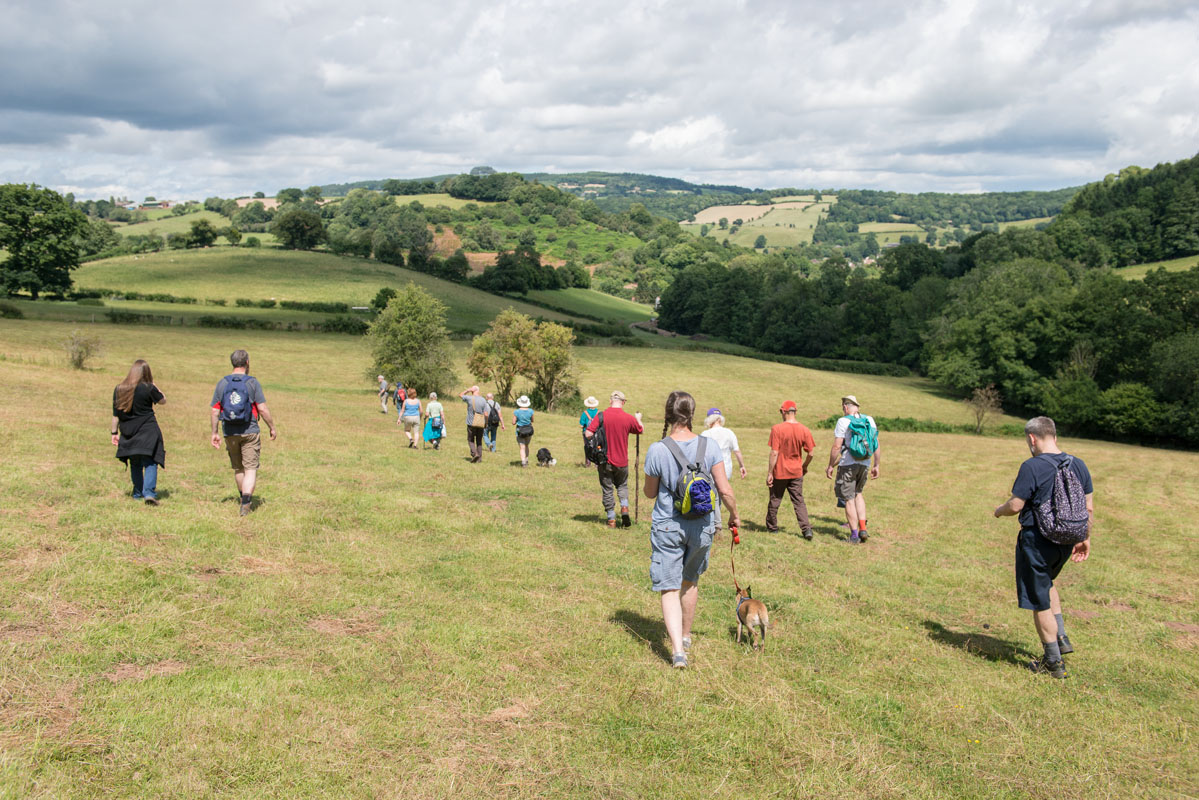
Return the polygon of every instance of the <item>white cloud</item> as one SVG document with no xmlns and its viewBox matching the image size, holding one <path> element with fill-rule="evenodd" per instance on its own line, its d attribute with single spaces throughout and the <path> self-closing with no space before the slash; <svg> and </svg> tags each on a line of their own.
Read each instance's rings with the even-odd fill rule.
<svg viewBox="0 0 1199 800">
<path fill-rule="evenodd" d="M 817 4 L 772 0 L 731 4 L 717 0 L 594 3 L 539 0 L 398 4 L 372 0 L 243 0 L 184 5 L 131 0 L 112 7 L 48 0 L 8 10 L 0 41 L 0 181 L 31 180 L 89 194 L 207 196 L 314 183 L 436 174 L 488 163 L 503 170 L 592 169 L 663 173 L 716 183 L 941 190 L 1048 188 L 1094 180 L 1129 163 L 1150 164 L 1192 156 L 1199 148 L 1199 9 L 1189 2 L 923 0 L 909 4 L 862 0 Z"/>
</svg>

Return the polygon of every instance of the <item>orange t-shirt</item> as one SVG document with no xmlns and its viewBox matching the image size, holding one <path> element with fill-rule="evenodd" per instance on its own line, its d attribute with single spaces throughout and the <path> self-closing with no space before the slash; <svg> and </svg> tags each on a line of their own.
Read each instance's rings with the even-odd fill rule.
<svg viewBox="0 0 1199 800">
<path fill-rule="evenodd" d="M 801 423 L 782 422 L 772 426 L 769 442 L 770 450 L 779 452 L 773 474 L 775 479 L 785 479 L 802 478 L 804 474 L 803 464 L 804 460 L 804 452 L 810 453 L 814 452 L 815 446 L 811 431 Z"/>
</svg>

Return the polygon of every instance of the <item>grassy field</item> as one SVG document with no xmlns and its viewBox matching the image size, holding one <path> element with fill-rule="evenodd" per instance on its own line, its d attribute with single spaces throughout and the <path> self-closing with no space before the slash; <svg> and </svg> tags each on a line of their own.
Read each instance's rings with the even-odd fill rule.
<svg viewBox="0 0 1199 800">
<path fill-rule="evenodd" d="M 1038 224 L 1049 223 L 1055 218 L 1051 216 L 1049 217 L 1033 218 L 1022 220 L 1007 222 L 1002 222 L 998 224 L 1001 232 L 1009 228 L 1035 228 Z"/>
<path fill-rule="evenodd" d="M 818 536 L 805 543 L 786 513 L 779 535 L 762 532 L 767 427 L 782 396 L 796 399 L 806 420 L 829 415 L 842 392 L 855 391 L 873 414 L 961 420 L 963 408 L 911 381 L 820 373 L 708 354 L 589 348 L 580 352 L 582 391 L 600 396 L 619 386 L 647 416 L 642 453 L 658 434 L 663 396 L 676 386 L 693 390 L 701 408 L 719 404 L 740 437 L 751 477 L 734 483 L 745 521 L 736 570 L 771 609 L 773 629 L 763 654 L 735 646 L 727 535 L 719 538 L 701 588 L 691 671 L 668 669 L 657 597 L 649 591 L 647 523 L 616 533 L 602 527 L 594 474 L 577 467 L 578 427 L 570 416 L 538 414 L 534 442 L 559 456 L 554 470 L 516 469 L 511 429 L 501 434 L 501 453 L 470 466 L 459 420 L 441 452 L 404 450 L 393 417 L 378 414 L 363 342 L 351 337 L 96 326 L 106 351 L 90 372 L 67 370 L 59 346 L 70 326 L 6 320 L 0 327 L 1 416 L 15 457 L 0 478 L 0 796 L 17 798 L 170 797 L 744 797 L 999 798 L 1190 797 L 1199 792 L 1196 755 L 1199 546 L 1185 510 L 1199 503 L 1199 455 L 1074 440 L 1065 444 L 1088 461 L 1096 480 L 1097 534 L 1091 561 L 1067 567 L 1060 580 L 1075 653 L 1066 682 L 1031 675 L 1019 667 L 1036 646 L 1027 613 L 1014 608 L 1011 573 L 1013 524 L 991 519 L 1026 451 L 1018 439 L 892 434 L 883 437 L 884 473 L 868 490 L 873 541 L 854 550 L 843 543 L 828 482 L 814 473 L 806 486 Z M 280 439 L 265 445 L 256 512 L 239 520 L 226 458 L 206 443 L 209 393 L 237 346 L 248 348 L 279 426 Z M 159 411 L 168 453 L 157 510 L 135 504 L 107 439 L 111 391 L 134 357 L 147 357 L 169 402 Z"/>
<path fill-rule="evenodd" d="M 1168 271 L 1185 271 L 1199 265 L 1199 254 L 1176 259 L 1131 266 L 1117 269 L 1116 273 L 1130 279 L 1141 279 L 1149 272 L 1162 268 Z"/>
<path fill-rule="evenodd" d="M 453 209 L 459 209 L 470 203 L 481 206 L 490 204 L 490 201 L 483 201 L 455 198 L 445 193 L 434 193 L 432 194 L 406 195 L 395 195 L 394 199 L 398 205 L 406 205 L 414 201 L 418 202 L 425 206 L 442 206 Z"/>
<path fill-rule="evenodd" d="M 74 275 L 78 287 L 167 293 L 198 298 L 225 298 L 231 308 L 236 298 L 342 302 L 355 306 L 366 306 L 382 286 L 396 287 L 412 281 L 432 291 L 449 306 L 449 327 L 480 332 L 501 309 L 511 306 L 528 315 L 563 320 L 568 316 L 376 261 L 316 252 L 295 252 L 219 247 L 192 251 L 169 251 L 139 256 L 126 256 L 84 264 Z"/>
<path fill-rule="evenodd" d="M 859 224 L 859 233 L 863 235 L 874 233 L 876 238 L 880 245 L 885 245 L 890 243 L 899 244 L 903 236 L 915 236 L 922 242 L 925 236 L 925 231 L 917 225 L 899 222 L 888 223 L 868 222 Z"/>
<path fill-rule="evenodd" d="M 528 293 L 529 298 L 567 309 L 572 312 L 614 321 L 630 323 L 648 320 L 655 315 L 653 307 L 609 295 L 590 289 L 572 288 L 563 290 L 535 290 Z"/>
<path fill-rule="evenodd" d="M 703 222 L 709 225 L 708 235 L 719 240 L 728 238 L 731 244 L 752 248 L 759 235 L 765 235 L 768 247 L 784 247 L 811 242 L 815 226 L 822 215 L 827 214 L 831 202 L 814 203 L 788 202 L 769 206 L 736 206 L 714 207 L 721 209 L 741 209 L 734 214 L 719 212 L 719 217 L 727 217 L 730 223 L 739 216 L 745 220 L 737 233 L 729 235 L 727 230 L 719 230 L 713 222 Z M 680 223 L 683 229 L 698 236 L 702 226 L 698 214 L 696 223 Z M 706 209 L 702 214 L 706 214 L 713 209 Z"/>
<path fill-rule="evenodd" d="M 164 211 L 164 216 L 145 222 L 119 226 L 114 229 L 123 236 L 155 234 L 165 237 L 173 233 L 189 233 L 192 223 L 201 220 L 207 220 L 219 229 L 229 227 L 231 223 L 228 218 L 214 212 L 204 210 L 176 216 L 172 216 L 169 211 Z M 255 236 L 265 245 L 272 245 L 276 243 L 275 237 L 269 233 L 244 233 L 242 237 Z M 225 239 L 221 239 L 222 245 Z"/>
</svg>

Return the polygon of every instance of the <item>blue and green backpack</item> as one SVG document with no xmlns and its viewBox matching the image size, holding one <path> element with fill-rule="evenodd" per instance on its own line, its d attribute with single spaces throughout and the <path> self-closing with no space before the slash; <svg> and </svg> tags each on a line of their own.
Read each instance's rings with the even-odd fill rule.
<svg viewBox="0 0 1199 800">
<path fill-rule="evenodd" d="M 868 459 L 878 448 L 878 441 L 877 428 L 863 415 L 859 414 L 848 417 L 849 421 L 848 429 L 845 439 L 845 445 L 849 453 L 856 459 Z"/>
<path fill-rule="evenodd" d="M 677 442 L 668 437 L 662 440 L 681 468 L 681 472 L 676 485 L 671 489 L 674 500 L 674 508 L 684 519 L 698 519 L 710 515 L 713 511 L 715 500 L 714 480 L 706 464 L 705 456 L 708 438 L 700 436 L 698 440 L 695 462 L 689 464 Z"/>
</svg>

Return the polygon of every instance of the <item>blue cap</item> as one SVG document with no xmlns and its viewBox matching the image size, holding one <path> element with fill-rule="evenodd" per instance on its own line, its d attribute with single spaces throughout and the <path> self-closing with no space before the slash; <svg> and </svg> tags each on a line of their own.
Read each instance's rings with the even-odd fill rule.
<svg viewBox="0 0 1199 800">
<path fill-rule="evenodd" d="M 710 408 L 707 413 L 707 416 L 718 415 L 722 415 L 721 409 L 717 408 Z"/>
</svg>

